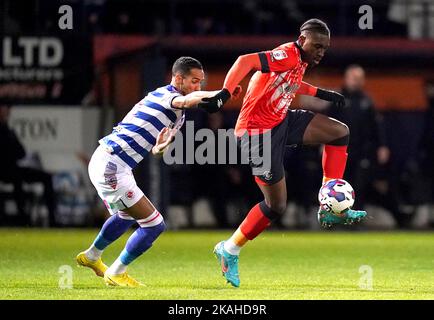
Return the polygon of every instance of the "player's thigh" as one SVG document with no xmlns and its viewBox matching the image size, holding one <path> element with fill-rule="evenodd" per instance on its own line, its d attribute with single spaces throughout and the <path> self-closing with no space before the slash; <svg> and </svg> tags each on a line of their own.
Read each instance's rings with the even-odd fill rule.
<svg viewBox="0 0 434 320">
<path fill-rule="evenodd" d="M 294 146 L 303 144 L 303 137 L 307 128 L 314 117 L 315 113 L 307 110 L 299 109 L 289 110 L 287 114 L 287 119 L 288 127 L 286 135 L 286 145 L 290 146 Z"/>
<path fill-rule="evenodd" d="M 150 201 L 146 196 L 143 196 L 139 201 L 132 206 L 128 208 L 123 209 L 122 211 L 126 213 L 130 216 L 136 220 L 140 220 L 146 218 L 152 214 L 156 209 Z"/>
<path fill-rule="evenodd" d="M 121 165 L 116 158 L 110 155 L 98 148 L 95 152 L 89 164 L 89 176 L 100 197 L 106 206 L 111 215 L 119 212 L 123 212 L 135 219 L 143 219 L 150 215 L 155 209 L 151 202 L 145 197 L 141 189 L 138 187 L 133 174 L 131 170 Z"/>
<path fill-rule="evenodd" d="M 256 177 L 257 184 L 273 185 L 280 181 L 284 175 L 283 160 L 286 146 L 287 128 L 287 119 L 272 129 L 264 133 L 249 136 L 247 133 L 238 140 L 238 144 L 241 150 L 242 158 L 243 159 L 247 157 L 247 161 L 252 169 L 252 175 Z"/>
<path fill-rule="evenodd" d="M 261 184 L 257 183 L 264 196 L 266 204 L 271 208 L 277 210 L 275 211 L 280 211 L 279 206 L 283 211 L 286 206 L 287 200 L 287 192 L 285 176 L 278 181 L 278 182 L 271 185 Z"/>
<path fill-rule="evenodd" d="M 326 116 L 321 114 L 315 114 L 311 121 L 307 126 L 303 136 L 303 144 L 326 144 L 334 140 L 345 136 L 349 134 L 349 130 L 347 126 L 343 123 L 335 119 Z"/>
</svg>

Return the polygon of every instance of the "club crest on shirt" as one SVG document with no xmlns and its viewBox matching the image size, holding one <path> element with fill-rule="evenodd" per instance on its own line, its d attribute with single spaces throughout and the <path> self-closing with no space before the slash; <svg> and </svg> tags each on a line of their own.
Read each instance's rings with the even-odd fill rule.
<svg viewBox="0 0 434 320">
<path fill-rule="evenodd" d="M 273 175 L 272 174 L 270 171 L 265 171 L 262 176 L 263 176 L 264 179 L 268 181 L 271 180 Z"/>
<path fill-rule="evenodd" d="M 283 50 L 274 50 L 276 51 L 272 51 L 272 55 L 271 56 L 273 61 L 273 57 L 274 59 L 275 60 L 282 60 L 288 57 L 285 51 Z"/>
</svg>

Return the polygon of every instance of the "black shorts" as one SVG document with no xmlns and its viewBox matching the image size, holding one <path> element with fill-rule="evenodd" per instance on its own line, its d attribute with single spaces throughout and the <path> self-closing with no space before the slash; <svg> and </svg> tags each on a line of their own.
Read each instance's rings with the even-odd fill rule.
<svg viewBox="0 0 434 320">
<path fill-rule="evenodd" d="M 301 145 L 303 141 L 304 132 L 315 114 L 311 111 L 296 109 L 298 110 L 289 110 L 285 119 L 278 125 L 271 130 L 263 134 L 253 135 L 249 136 L 247 132 L 241 137 L 238 137 L 237 142 L 241 152 L 241 160 L 248 162 L 252 169 L 252 174 L 262 181 L 265 185 L 271 185 L 281 180 L 284 176 L 284 167 L 283 162 L 285 150 L 287 146 Z"/>
</svg>

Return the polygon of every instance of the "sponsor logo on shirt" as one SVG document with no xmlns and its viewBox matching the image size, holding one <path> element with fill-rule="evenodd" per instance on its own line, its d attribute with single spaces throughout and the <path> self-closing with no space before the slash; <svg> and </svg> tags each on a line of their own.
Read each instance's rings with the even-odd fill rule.
<svg viewBox="0 0 434 320">
<path fill-rule="evenodd" d="M 282 89 L 284 94 L 295 94 L 298 90 L 301 87 L 297 83 L 289 85 L 290 84 L 285 83 Z"/>
</svg>

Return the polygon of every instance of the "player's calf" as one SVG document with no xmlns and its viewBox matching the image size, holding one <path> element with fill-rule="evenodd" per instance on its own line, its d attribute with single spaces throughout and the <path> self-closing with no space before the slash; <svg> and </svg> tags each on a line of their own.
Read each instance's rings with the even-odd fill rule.
<svg viewBox="0 0 434 320">
<path fill-rule="evenodd" d="M 132 234 L 128 240 L 124 249 L 118 258 L 106 272 L 106 274 L 113 275 L 119 275 L 125 273 L 128 266 L 130 264 L 150 248 L 153 243 L 166 228 L 163 218 L 159 212 L 155 210 L 151 215 L 144 219 L 137 221 L 140 227 Z"/>
</svg>

